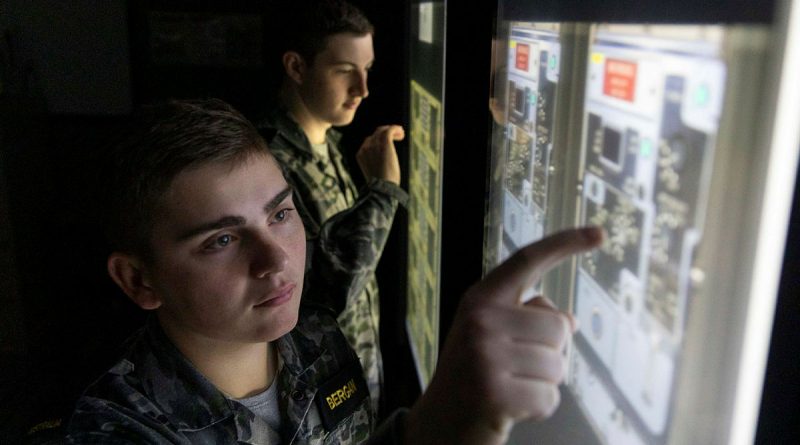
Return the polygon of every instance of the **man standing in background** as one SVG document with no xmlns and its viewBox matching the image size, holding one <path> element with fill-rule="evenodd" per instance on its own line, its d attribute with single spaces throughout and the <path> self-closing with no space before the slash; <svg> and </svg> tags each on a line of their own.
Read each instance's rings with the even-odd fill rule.
<svg viewBox="0 0 800 445">
<path fill-rule="evenodd" d="M 295 193 L 295 201 L 310 236 L 321 236 L 321 245 L 350 246 L 350 252 L 334 254 L 371 257 L 373 270 L 382 254 L 384 236 L 366 237 L 349 237 L 347 227 L 369 218 L 375 231 L 389 231 L 398 204 L 406 200 L 408 195 L 399 187 L 401 174 L 394 142 L 404 139 L 404 129 L 396 125 L 380 126 L 363 143 L 355 156 L 367 183 L 358 191 L 344 162 L 340 145 L 341 135 L 333 128 L 351 123 L 362 100 L 368 97 L 367 77 L 374 61 L 372 24 L 356 7 L 342 0 L 303 0 L 280 6 L 276 25 L 280 30 L 280 52 L 283 80 L 278 96 L 279 104 L 259 126 Z M 343 302 L 327 302 L 340 311 L 338 321 L 347 339 L 361 360 L 374 408 L 378 411 L 383 374 L 379 335 L 379 294 L 374 273 L 370 273 L 364 283 L 358 283 Z M 375 194 L 391 197 L 392 207 L 380 206 L 386 200 L 374 199 Z M 329 237 L 347 237 L 347 244 L 342 239 L 326 241 Z"/>
</svg>

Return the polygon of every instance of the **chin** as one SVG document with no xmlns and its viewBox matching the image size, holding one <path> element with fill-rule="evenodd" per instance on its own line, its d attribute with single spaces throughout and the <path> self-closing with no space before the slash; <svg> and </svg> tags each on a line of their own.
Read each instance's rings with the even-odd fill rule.
<svg viewBox="0 0 800 445">
<path fill-rule="evenodd" d="M 295 328 L 297 324 L 298 320 L 298 312 L 294 311 L 292 315 L 289 315 L 282 317 L 278 320 L 276 320 L 277 327 L 280 333 L 278 337 L 285 335 Z"/>
<path fill-rule="evenodd" d="M 258 342 L 266 341 L 271 342 L 276 340 L 288 334 L 296 326 L 298 319 L 297 314 L 293 317 L 289 317 L 277 319 L 263 330 L 259 330 L 259 333 L 255 336 Z"/>
<path fill-rule="evenodd" d="M 349 125 L 354 120 L 355 114 L 355 110 L 353 110 L 347 115 L 341 116 L 333 121 L 332 125 L 337 127 Z"/>
</svg>

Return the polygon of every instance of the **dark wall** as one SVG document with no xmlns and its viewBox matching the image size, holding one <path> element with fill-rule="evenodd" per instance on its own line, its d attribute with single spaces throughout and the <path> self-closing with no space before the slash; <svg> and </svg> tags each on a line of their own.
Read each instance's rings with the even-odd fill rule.
<svg viewBox="0 0 800 445">
<path fill-rule="evenodd" d="M 83 116 L 77 117 L 50 115 L 35 107 L 20 114 L 19 108 L 14 116 L 4 115 L 3 147 L 9 216 L 12 227 L 21 317 L 15 321 L 25 335 L 24 353 L 3 357 L 3 378 L 0 384 L 0 408 L 3 422 L 25 424 L 28 420 L 58 415 L 68 410 L 78 392 L 112 362 L 119 343 L 142 321 L 142 315 L 113 285 L 105 272 L 105 247 L 88 192 L 93 176 L 93 149 L 117 122 L 116 118 Z"/>
<path fill-rule="evenodd" d="M 91 214 L 91 202 L 84 193 L 92 173 L 92 160 L 100 141 L 131 108 L 128 43 L 125 2 L 121 0 L 101 3 L 83 0 L 72 2 L 12 0 L 4 3 L 0 21 L 0 152 L 5 209 L 4 232 L 11 234 L 11 250 L 6 259 L 11 265 L 3 277 L 13 281 L 13 302 L 6 301 L 1 310 L 14 309 L 14 316 L 5 317 L 0 336 L 12 332 L 20 343 L 0 350 L 0 432 L 7 443 L 20 443 L 22 434 L 41 420 L 57 418 L 68 412 L 78 392 L 110 362 L 120 341 L 131 331 L 140 313 L 119 295 L 106 277 L 101 233 Z"/>
<path fill-rule="evenodd" d="M 5 94 L 11 91 L 46 98 L 46 110 L 56 114 L 123 114 L 129 112 L 131 105 L 130 66 L 128 46 L 128 29 L 126 25 L 126 0 L 109 0 L 100 2 L 92 0 L 77 0 L 66 2 L 55 0 L 4 0 L 0 6 L 0 29 L 3 33 L 2 72 Z"/>
<path fill-rule="evenodd" d="M 796 355 L 800 345 L 800 318 L 800 187 L 800 176 L 798 176 L 795 187 L 789 231 L 786 241 L 786 249 L 772 334 L 756 437 L 756 444 L 797 443 L 800 439 L 800 361 Z"/>
<path fill-rule="evenodd" d="M 468 287 L 481 278 L 483 262 L 484 215 L 487 195 L 488 149 L 491 125 L 491 117 L 488 107 L 491 67 L 490 58 L 497 2 L 482 2 L 476 3 L 447 1 L 444 125 L 441 271 L 441 343 L 449 330 L 459 300 Z"/>
</svg>

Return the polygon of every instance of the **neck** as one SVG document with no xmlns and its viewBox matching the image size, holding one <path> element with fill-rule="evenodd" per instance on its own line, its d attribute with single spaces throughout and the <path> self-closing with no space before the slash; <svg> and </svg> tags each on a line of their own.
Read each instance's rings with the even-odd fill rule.
<svg viewBox="0 0 800 445">
<path fill-rule="evenodd" d="M 287 110 L 290 116 L 302 129 L 311 144 L 320 144 L 325 142 L 327 130 L 331 127 L 330 123 L 324 122 L 314 117 L 305 104 L 297 89 L 291 86 L 285 84 L 280 93 L 280 99 Z"/>
<path fill-rule="evenodd" d="M 238 343 L 221 341 L 204 337 L 184 335 L 164 327 L 165 332 L 175 345 L 194 366 L 217 388 L 232 398 L 242 398 L 254 395 L 264 391 L 270 386 L 277 372 L 277 354 L 274 346 L 271 342 L 255 343 Z"/>
</svg>

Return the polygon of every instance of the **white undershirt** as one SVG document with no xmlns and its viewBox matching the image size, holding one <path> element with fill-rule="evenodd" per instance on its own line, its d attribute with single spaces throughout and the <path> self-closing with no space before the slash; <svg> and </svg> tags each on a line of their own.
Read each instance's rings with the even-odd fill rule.
<svg viewBox="0 0 800 445">
<path fill-rule="evenodd" d="M 254 413 L 258 417 L 265 421 L 273 430 L 280 431 L 281 421 L 281 417 L 279 408 L 276 378 L 266 390 L 256 395 L 236 400 Z"/>
<path fill-rule="evenodd" d="M 320 144 L 311 144 L 312 151 L 316 157 L 326 163 L 328 163 L 330 158 L 328 146 L 327 142 Z"/>
</svg>

